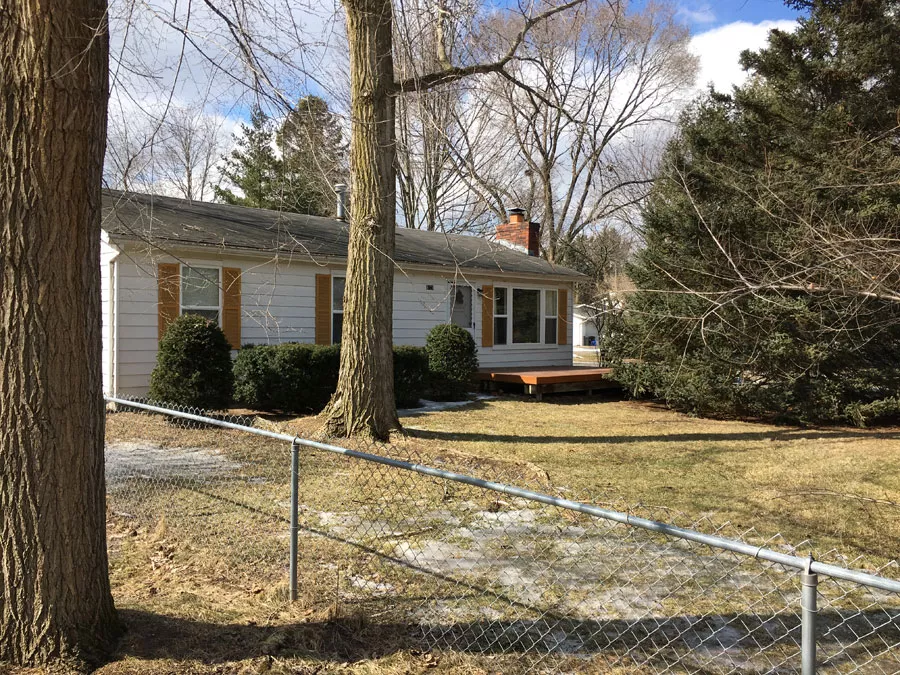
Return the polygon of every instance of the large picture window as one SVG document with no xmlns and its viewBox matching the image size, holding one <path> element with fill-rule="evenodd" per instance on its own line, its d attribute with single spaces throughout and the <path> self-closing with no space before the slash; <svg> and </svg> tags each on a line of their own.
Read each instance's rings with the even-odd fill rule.
<svg viewBox="0 0 900 675">
<path fill-rule="evenodd" d="M 512 293 L 512 343 L 517 344 L 527 344 L 540 343 L 541 292 L 538 290 L 513 288 Z"/>
<path fill-rule="evenodd" d="M 332 277 L 332 344 L 340 344 L 342 335 L 344 297 L 345 285 L 345 277 Z"/>
<path fill-rule="evenodd" d="M 181 268 L 181 314 L 191 314 L 198 315 L 220 324 L 221 307 L 220 288 L 220 270 L 216 268 L 192 267 L 183 264 Z"/>
<path fill-rule="evenodd" d="M 526 345 L 557 344 L 559 327 L 558 310 L 559 295 L 557 289 L 538 289 L 503 287 L 495 286 L 493 290 L 493 345 L 500 346 L 509 344 Z"/>
</svg>

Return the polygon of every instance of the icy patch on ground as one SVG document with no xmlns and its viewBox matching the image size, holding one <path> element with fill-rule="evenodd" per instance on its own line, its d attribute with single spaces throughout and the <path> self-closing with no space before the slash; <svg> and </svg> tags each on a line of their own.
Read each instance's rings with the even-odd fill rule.
<svg viewBox="0 0 900 675">
<path fill-rule="evenodd" d="M 196 447 L 167 447 L 148 442 L 117 442 L 107 444 L 105 450 L 105 465 L 107 486 L 111 489 L 120 486 L 130 479 L 161 480 L 186 479 L 202 481 L 212 479 L 234 471 L 242 466 L 212 449 Z"/>
<path fill-rule="evenodd" d="M 409 617 L 418 624 L 429 647 L 464 646 L 489 652 L 518 651 L 567 655 L 585 659 L 603 653 L 612 656 L 630 654 L 651 663 L 660 654 L 665 662 L 679 663 L 687 671 L 704 671 L 714 663 L 734 672 L 770 672 L 773 663 L 793 663 L 798 653 L 799 621 L 795 612 L 796 578 L 751 559 L 711 551 L 706 547 L 605 521 L 564 517 L 520 499 L 512 499 L 499 508 L 465 500 L 431 509 L 406 504 L 403 513 L 388 508 L 332 513 L 317 512 L 320 527 L 353 541 L 363 541 L 381 551 L 381 560 L 392 572 L 352 576 L 349 585 L 356 598 L 411 597 L 404 604 Z M 421 586 L 395 573 L 397 566 L 420 572 Z"/>
<path fill-rule="evenodd" d="M 541 509 L 515 508 L 501 511 L 474 511 L 466 524 L 442 532 L 441 538 L 398 542 L 392 555 L 417 568 L 459 581 L 468 590 L 452 600 L 438 594 L 414 612 L 435 644 L 452 642 L 464 634 L 497 648 L 503 645 L 533 645 L 540 651 L 586 656 L 626 640 L 646 636 L 648 651 L 674 643 L 695 652 L 688 660 L 725 658 L 734 664 L 749 664 L 761 638 L 775 643 L 785 638 L 781 622 L 758 626 L 752 620 L 735 623 L 716 615 L 672 613 L 672 608 L 694 605 L 698 586 L 710 586 L 710 592 L 727 596 L 751 589 L 756 596 L 774 591 L 774 582 L 760 574 L 751 575 L 721 557 L 709 556 L 682 542 L 668 542 L 617 526 L 584 527 L 575 524 L 553 523 L 541 518 Z"/>
<path fill-rule="evenodd" d="M 354 588 L 361 589 L 376 594 L 386 594 L 394 592 L 394 585 L 387 583 L 380 583 L 360 576 L 354 575 L 349 577 L 349 583 Z"/>
<path fill-rule="evenodd" d="M 405 417 L 457 408 L 479 401 L 488 400 L 498 398 L 494 395 L 482 394 L 477 394 L 474 399 L 462 401 L 437 401 L 421 400 L 422 407 L 402 409 L 398 410 L 398 417 Z"/>
</svg>

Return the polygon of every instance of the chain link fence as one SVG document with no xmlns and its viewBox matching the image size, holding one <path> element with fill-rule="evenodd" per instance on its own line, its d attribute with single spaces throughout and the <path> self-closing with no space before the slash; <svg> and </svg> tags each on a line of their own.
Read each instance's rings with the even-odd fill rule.
<svg viewBox="0 0 900 675">
<path fill-rule="evenodd" d="M 285 428 L 276 418 L 228 416 L 170 407 L 165 414 L 146 402 L 109 399 L 116 412 L 108 415 L 107 472 L 112 556 L 128 557 L 127 547 L 115 548 L 137 529 L 166 532 L 160 541 L 180 540 L 189 550 L 180 560 L 181 572 L 267 589 L 284 599 L 328 598 L 336 615 L 344 613 L 402 639 L 406 648 L 481 655 L 515 654 L 523 672 L 680 672 L 725 673 L 798 672 L 857 673 L 900 673 L 900 573 L 897 562 L 848 557 L 836 551 L 813 552 L 810 547 L 716 521 L 713 516 L 691 517 L 666 509 L 598 501 L 553 484 L 538 466 L 440 451 L 428 453 L 414 443 L 326 445 L 311 429 Z M 159 565 L 171 564 L 164 544 L 152 553 Z"/>
</svg>

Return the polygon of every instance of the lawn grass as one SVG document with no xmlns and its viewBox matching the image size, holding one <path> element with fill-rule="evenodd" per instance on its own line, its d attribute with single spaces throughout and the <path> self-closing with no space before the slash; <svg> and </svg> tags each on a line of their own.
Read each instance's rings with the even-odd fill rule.
<svg viewBox="0 0 900 675">
<path fill-rule="evenodd" d="M 594 501 L 630 506 L 665 507 L 656 511 L 664 520 L 667 508 L 685 515 L 670 518 L 688 521 L 708 516 L 721 525 L 729 520 L 735 533 L 753 528 L 765 538 L 780 533 L 793 544 L 809 539 L 822 553 L 834 547 L 851 556 L 859 554 L 877 559 L 896 559 L 900 553 L 900 428 L 863 429 L 849 428 L 804 428 L 692 418 L 649 403 L 560 396 L 540 403 L 522 397 L 478 402 L 465 408 L 408 418 L 404 421 L 412 440 L 433 456 L 447 450 L 477 457 L 524 464 L 546 473 L 555 489 Z"/>
<path fill-rule="evenodd" d="M 900 538 L 900 429 L 802 428 L 691 418 L 653 404 L 582 397 L 558 397 L 539 403 L 527 398 L 508 397 L 404 419 L 406 434 L 397 434 L 389 446 L 350 442 L 352 447 L 612 507 L 806 556 L 807 551 L 830 561 L 874 570 L 897 557 Z M 484 577 L 484 588 L 469 600 L 459 600 L 459 590 L 430 577 L 413 575 L 386 560 L 396 557 L 392 535 L 427 553 L 425 567 L 456 571 L 432 554 L 478 568 L 479 559 L 499 560 L 510 573 L 509 558 L 529 559 L 577 580 L 579 563 L 561 557 L 552 540 L 499 532 L 486 543 L 465 536 L 466 528 L 492 510 L 511 515 L 521 508 L 494 494 L 305 449 L 301 461 L 301 496 L 303 525 L 336 538 L 304 537 L 300 570 L 306 570 L 304 611 L 315 617 L 312 642 L 320 646 L 345 629 L 343 622 L 362 622 L 349 631 L 365 645 L 310 652 L 288 648 L 290 668 L 310 657 L 326 670 L 345 660 L 361 672 L 413 671 L 436 666 L 417 652 L 417 640 L 396 639 L 415 630 L 408 616 L 420 610 L 419 599 L 447 598 L 444 617 L 463 621 L 480 611 L 531 622 L 532 615 L 515 610 L 505 588 Z M 797 592 L 795 577 L 760 569 L 747 558 L 736 569 L 714 557 L 704 560 L 696 572 L 685 568 L 678 549 L 662 538 L 646 536 L 634 546 L 617 548 L 614 556 L 629 560 L 643 550 L 660 557 L 662 569 L 627 563 L 605 579 L 649 595 L 663 612 L 738 616 L 750 603 L 779 613 Z M 173 430 L 154 418 L 114 416 L 107 435 L 161 439 L 166 443 L 215 445 L 244 464 L 268 456 L 276 484 L 248 489 L 237 484 L 228 489 L 228 498 L 261 507 L 286 501 L 284 446 L 276 444 L 264 452 L 242 436 L 213 431 Z M 482 655 L 469 651 L 440 653 L 441 669 L 463 672 L 514 672 L 525 669 L 529 659 L 501 654 Z M 596 590 L 583 589 L 549 584 L 538 592 L 542 603 L 592 606 Z M 285 433 L 315 436 L 321 423 L 312 417 L 281 419 L 267 417 L 258 423 Z M 576 528 L 605 526 L 570 512 L 543 508 L 534 523 Z M 257 584 L 283 603 L 285 569 L 261 580 L 249 568 L 245 586 Z M 348 590 L 348 579 L 392 587 L 390 598 Z M 295 626 L 295 609 L 283 606 L 266 619 L 273 626 Z M 265 536 L 243 540 L 249 558 L 265 561 Z M 258 599 L 245 587 L 242 620 L 258 621 Z M 184 616 L 183 597 L 172 604 L 154 603 L 152 611 Z M 578 661 L 577 670 L 604 672 L 610 667 L 599 654 L 592 662 Z M 665 588 L 680 578 L 671 596 L 654 599 L 652 589 Z M 268 535 L 284 541 L 284 513 Z M 741 578 L 753 578 L 751 586 L 735 593 Z M 605 550 L 585 548 L 586 560 Z M 231 577 L 244 575 L 239 564 L 230 569 Z M 851 589 L 854 603 L 870 602 Z M 563 535 L 557 544 L 572 545 Z M 840 591 L 822 587 L 834 597 Z"/>
<path fill-rule="evenodd" d="M 213 479 L 205 476 L 162 479 L 151 469 L 110 489 L 108 529 L 112 586 L 117 604 L 130 628 L 114 661 L 98 671 L 105 674 L 186 672 L 190 673 L 321 672 L 398 673 L 420 672 L 521 673 L 541 655 L 434 652 L 428 650 L 420 629 L 410 617 L 425 597 L 455 596 L 455 584 L 386 561 L 400 539 L 414 543 L 422 535 L 437 536 L 443 521 L 425 510 L 438 507 L 446 495 L 438 481 L 416 481 L 411 475 L 321 452 L 304 452 L 301 458 L 300 504 L 299 601 L 288 603 L 287 572 L 289 484 L 288 447 L 277 441 L 214 428 L 186 428 L 157 416 L 118 413 L 107 418 L 107 442 L 150 441 L 165 447 L 210 447 L 241 468 Z M 576 659 L 580 671 L 601 673 L 609 670 L 606 656 L 599 654 L 588 660 Z M 482 493 L 471 495 L 472 503 L 488 509 L 494 497 Z M 409 457 L 403 448 L 367 447 L 371 451 Z M 308 433 L 317 427 L 314 420 L 291 421 Z M 568 659 L 555 660 L 560 668 Z"/>
</svg>

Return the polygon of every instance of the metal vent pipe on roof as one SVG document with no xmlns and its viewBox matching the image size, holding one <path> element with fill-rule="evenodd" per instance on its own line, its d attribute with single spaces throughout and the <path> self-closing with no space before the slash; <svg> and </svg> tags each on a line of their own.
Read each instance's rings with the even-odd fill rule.
<svg viewBox="0 0 900 675">
<path fill-rule="evenodd" d="M 347 184 L 340 183 L 333 186 L 337 196 L 336 207 L 336 217 L 341 220 L 346 220 L 346 210 Z"/>
</svg>

